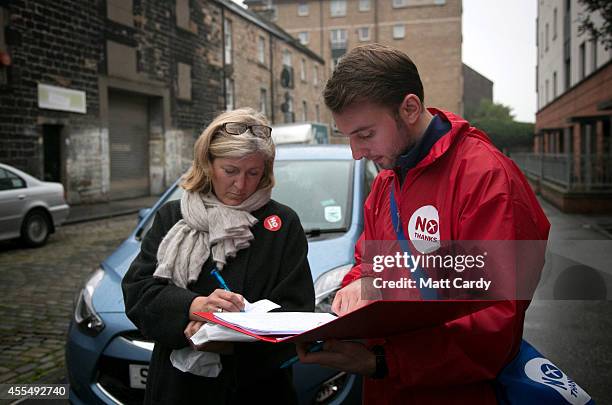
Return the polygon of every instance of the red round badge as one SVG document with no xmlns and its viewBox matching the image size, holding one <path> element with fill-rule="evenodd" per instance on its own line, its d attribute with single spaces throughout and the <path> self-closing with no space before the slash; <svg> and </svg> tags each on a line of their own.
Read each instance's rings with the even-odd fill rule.
<svg viewBox="0 0 612 405">
<path fill-rule="evenodd" d="M 281 228 L 282 224 L 282 222 L 280 218 L 276 215 L 271 215 L 264 220 L 264 227 L 268 230 L 273 232 L 277 231 Z"/>
</svg>

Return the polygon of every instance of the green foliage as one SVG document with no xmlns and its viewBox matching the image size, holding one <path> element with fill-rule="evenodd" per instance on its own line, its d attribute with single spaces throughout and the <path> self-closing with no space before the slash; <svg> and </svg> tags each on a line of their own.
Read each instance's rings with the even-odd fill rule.
<svg viewBox="0 0 612 405">
<path fill-rule="evenodd" d="M 580 3 L 585 6 L 587 13 L 580 15 L 580 24 L 578 28 L 579 35 L 587 33 L 591 39 L 597 39 L 604 45 L 606 50 L 612 48 L 612 2 L 609 0 L 579 0 Z M 599 25 L 599 26 L 594 23 L 591 18 L 594 13 L 599 13 L 603 19 L 603 24 Z"/>
<path fill-rule="evenodd" d="M 494 144 L 502 151 L 521 150 L 531 150 L 533 143 L 533 137 L 535 125 L 532 123 L 518 122 L 514 120 L 511 107 L 489 101 L 483 99 L 478 108 L 468 119 L 472 125 L 484 131 L 491 139 Z"/>
<path fill-rule="evenodd" d="M 486 99 L 482 99 L 479 105 L 476 110 L 471 113 L 465 112 L 466 119 L 471 120 L 477 118 L 491 118 L 496 119 L 502 121 L 512 121 L 514 117 L 511 111 L 511 107 L 499 103 L 495 103 L 491 101 Z"/>
</svg>

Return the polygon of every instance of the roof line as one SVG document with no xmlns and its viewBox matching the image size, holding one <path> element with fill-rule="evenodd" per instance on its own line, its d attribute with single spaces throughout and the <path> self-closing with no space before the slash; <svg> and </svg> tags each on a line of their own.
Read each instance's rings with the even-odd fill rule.
<svg viewBox="0 0 612 405">
<path fill-rule="evenodd" d="M 230 0 L 213 0 L 219 5 L 226 8 L 239 15 L 243 18 L 253 23 L 273 35 L 283 40 L 295 48 L 324 64 L 325 64 L 325 60 L 319 55 L 303 45 L 299 41 L 277 25 L 264 19 L 255 13 L 247 9 L 242 8 L 242 7 Z"/>
</svg>

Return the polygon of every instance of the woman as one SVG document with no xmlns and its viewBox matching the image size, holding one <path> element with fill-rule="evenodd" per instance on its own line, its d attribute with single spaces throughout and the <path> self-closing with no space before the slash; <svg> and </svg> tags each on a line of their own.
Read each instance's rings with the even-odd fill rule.
<svg viewBox="0 0 612 405">
<path fill-rule="evenodd" d="M 295 211 L 269 198 L 274 184 L 273 167 L 275 150 L 265 118 L 251 109 L 239 109 L 221 114 L 204 131 L 195 144 L 194 162 L 181 183 L 185 191 L 181 200 L 167 203 L 157 213 L 151 229 L 142 242 L 141 251 L 132 264 L 122 283 L 127 315 L 145 336 L 155 341 L 147 382 L 145 404 L 176 403 L 226 404 L 243 403 L 264 400 L 268 403 L 297 403 L 290 370 L 280 369 L 280 364 L 295 353 L 293 345 L 276 345 L 264 343 L 231 343 L 229 348 L 223 345 L 209 345 L 198 349 L 221 352 L 221 373 L 215 378 L 202 377 L 173 368 L 170 358 L 171 351 L 188 346 L 188 339 L 202 324 L 193 312 L 239 311 L 245 307 L 243 298 L 251 302 L 266 298 L 280 305 L 282 311 L 312 311 L 314 307 L 314 291 L 307 259 L 307 241 Z M 217 268 L 232 292 L 222 290 L 211 272 Z"/>
</svg>

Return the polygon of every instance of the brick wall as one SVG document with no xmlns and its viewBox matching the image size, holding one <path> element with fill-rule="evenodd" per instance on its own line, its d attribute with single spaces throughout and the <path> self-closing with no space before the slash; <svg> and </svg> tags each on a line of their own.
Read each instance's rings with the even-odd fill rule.
<svg viewBox="0 0 612 405">
<path fill-rule="evenodd" d="M 227 19 L 231 21 L 232 31 L 232 63 L 226 69 L 227 75 L 235 80 L 235 107 L 241 107 L 248 106 L 260 111 L 261 97 L 261 89 L 266 89 L 267 101 L 266 112 L 269 119 L 273 124 L 281 124 L 285 122 L 285 117 L 281 107 L 288 94 L 293 100 L 293 110 L 296 122 L 303 121 L 303 101 L 307 106 L 306 121 L 316 121 L 316 105 L 319 105 L 320 116 L 318 121 L 331 125 L 331 116 L 325 109 L 321 99 L 321 91 L 326 79 L 326 69 L 324 63 L 318 58 L 297 45 L 293 39 L 280 37 L 257 25 L 226 8 L 224 12 Z M 281 83 L 281 75 L 283 68 L 283 54 L 286 50 L 291 53 L 291 65 L 293 69 L 293 88 L 284 88 Z M 259 59 L 259 37 L 264 39 L 265 48 L 263 64 Z M 301 60 L 305 62 L 306 80 L 301 79 Z M 318 78 L 316 86 L 313 80 L 315 65 L 318 70 Z"/>
<path fill-rule="evenodd" d="M 370 1 L 370 11 L 359 11 L 358 1 L 347 1 L 346 16 L 331 17 L 329 0 L 309 1 L 309 12 L 307 16 L 297 16 L 298 0 L 273 0 L 278 12 L 275 22 L 295 36 L 302 32 L 309 32 L 309 42 L 307 46 L 325 59 L 328 73 L 331 71 L 330 29 L 347 29 L 347 50 L 364 43 L 377 42 L 396 47 L 407 53 L 417 65 L 425 88 L 425 101 L 428 106 L 434 106 L 463 114 L 463 79 L 461 55 L 461 0 L 446 0 L 443 5 L 438 5 L 432 0 L 410 1 L 411 6 L 402 8 L 392 8 L 392 1 Z M 393 27 L 397 24 L 403 24 L 405 28 L 405 38 L 397 39 L 393 38 Z M 370 27 L 370 40 L 360 41 L 358 31 L 360 27 Z"/>
<path fill-rule="evenodd" d="M 62 179 L 71 203 L 105 200 L 113 197 L 110 188 L 108 113 L 108 92 L 114 89 L 141 92 L 159 101 L 152 103 L 150 114 L 151 192 L 160 192 L 179 175 L 191 159 L 193 142 L 205 124 L 223 108 L 221 54 L 221 33 L 218 27 L 219 9 L 206 0 L 187 0 L 189 19 L 186 28 L 178 27 L 175 2 L 163 0 L 139 0 L 127 1 L 101 0 L 90 2 L 75 0 L 29 2 L 16 0 L 0 4 L 8 16 L 7 49 L 12 58 L 12 65 L 6 70 L 8 83 L 0 87 L 0 161 L 12 165 L 40 178 L 44 177 L 43 144 L 43 124 L 62 125 Z M 37 83 L 57 86 L 85 92 L 87 112 L 83 114 L 38 108 Z M 191 95 L 185 99 L 178 97 L 178 63 L 189 66 Z M 119 13 L 108 13 L 109 7 L 119 7 Z"/>
</svg>

